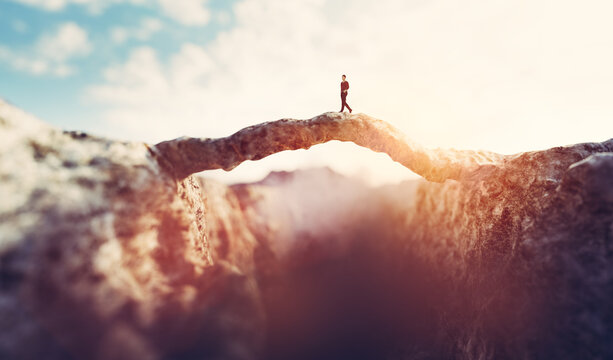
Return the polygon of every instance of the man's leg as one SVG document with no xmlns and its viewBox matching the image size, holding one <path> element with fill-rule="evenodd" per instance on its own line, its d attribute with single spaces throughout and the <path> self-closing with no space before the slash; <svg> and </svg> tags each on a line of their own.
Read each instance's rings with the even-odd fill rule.
<svg viewBox="0 0 613 360">
<path fill-rule="evenodd" d="M 338 112 L 343 112 L 346 105 L 346 96 L 343 96 L 341 93 L 341 98 L 342 106 L 341 110 Z"/>
<path fill-rule="evenodd" d="M 348 109 L 351 114 L 352 112 L 352 111 L 351 107 L 347 104 L 346 99 L 346 97 L 344 103 L 347 108 Z"/>
</svg>

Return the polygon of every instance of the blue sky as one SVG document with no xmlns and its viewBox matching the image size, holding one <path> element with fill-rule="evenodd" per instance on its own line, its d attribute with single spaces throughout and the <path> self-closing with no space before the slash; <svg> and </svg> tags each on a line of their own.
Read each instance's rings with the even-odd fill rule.
<svg viewBox="0 0 613 360">
<path fill-rule="evenodd" d="M 580 142 L 605 140 L 613 136 L 613 48 L 611 44 L 613 3 L 605 0 L 575 1 L 525 0 L 286 0 L 0 0 L 0 96 L 58 128 L 84 131 L 119 139 L 154 143 L 184 135 L 206 137 L 225 136 L 251 124 L 287 117 L 303 119 L 340 108 L 339 75 L 346 73 L 351 86 L 347 100 L 354 110 L 389 121 L 414 140 L 429 147 L 489 150 L 508 154 Z M 393 182 L 416 176 L 387 157 L 352 145 L 333 142 L 304 151 L 286 152 L 255 162 L 247 162 L 231 172 L 215 171 L 206 174 L 226 182 L 258 180 L 272 170 L 287 170 L 324 165 L 347 175 L 357 175 L 374 183 Z"/>
<path fill-rule="evenodd" d="M 73 22 L 87 32 L 93 50 L 86 56 L 70 59 L 70 64 L 75 67 L 75 72 L 69 76 L 56 76 L 52 74 L 33 74 L 27 71 L 20 71 L 6 63 L 0 63 L 0 96 L 25 109 L 52 124 L 62 128 L 87 130 L 95 126 L 89 123 L 96 121 L 92 114 L 101 111 L 103 107 L 83 97 L 83 91 L 88 85 L 102 82 L 101 70 L 106 66 L 123 61 L 128 55 L 131 48 L 145 43 L 157 49 L 163 54 L 174 53 L 184 41 L 203 45 L 215 38 L 217 33 L 232 26 L 232 8 L 233 0 L 212 0 L 206 2 L 206 10 L 211 13 L 211 19 L 204 24 L 188 25 L 167 16 L 154 3 L 140 4 L 123 3 L 107 6 L 102 10 L 93 12 L 86 6 L 75 4 L 69 4 L 58 10 L 51 11 L 40 5 L 34 6 L 16 1 L 4 1 L 0 2 L 0 45 L 28 54 L 32 52 L 31 48 L 40 37 L 53 31 L 63 24 Z M 150 36 L 146 40 L 130 39 L 118 44 L 112 41 L 111 30 L 116 27 L 137 28 L 141 19 L 158 19 L 164 27 Z"/>
</svg>

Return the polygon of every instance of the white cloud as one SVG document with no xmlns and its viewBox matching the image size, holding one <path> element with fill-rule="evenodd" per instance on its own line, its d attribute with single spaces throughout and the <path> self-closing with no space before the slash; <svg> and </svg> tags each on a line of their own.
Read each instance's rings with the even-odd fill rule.
<svg viewBox="0 0 613 360">
<path fill-rule="evenodd" d="M 20 3 L 27 5 L 41 8 L 48 11 L 56 11 L 60 10 L 64 8 L 68 1 L 66 0 L 12 0 Z"/>
<path fill-rule="evenodd" d="M 110 32 L 111 38 L 115 43 L 120 44 L 125 42 L 130 39 L 135 39 L 141 41 L 145 41 L 151 38 L 151 36 L 163 29 L 163 23 L 159 19 L 153 18 L 143 18 L 138 27 L 131 28 L 121 27 L 113 27 Z"/>
<path fill-rule="evenodd" d="M 134 106 L 142 106 L 148 104 L 151 98 L 163 98 L 168 96 L 166 80 L 162 74 L 162 69 L 156 57 L 155 51 L 149 47 L 141 47 L 132 51 L 131 55 L 127 63 L 121 66 L 109 68 L 104 73 L 105 80 L 114 85 L 110 86 L 100 86 L 92 90 L 97 100 L 111 103 L 119 101 Z"/>
<path fill-rule="evenodd" d="M 226 11 L 222 10 L 217 12 L 215 18 L 218 24 L 219 23 L 221 25 L 228 25 L 231 21 L 231 14 Z"/>
<path fill-rule="evenodd" d="M 20 3 L 43 10 L 54 12 L 63 10 L 67 6 L 72 4 L 86 7 L 90 13 L 97 14 L 103 11 L 107 7 L 114 4 L 126 3 L 139 4 L 146 4 L 148 0 L 11 0 Z"/>
<path fill-rule="evenodd" d="M 206 6 L 207 0 L 158 0 L 163 12 L 167 15 L 167 16 L 184 25 L 193 26 L 197 26 L 206 25 L 209 21 L 211 17 L 211 13 Z"/>
<path fill-rule="evenodd" d="M 141 29 L 137 32 L 136 37 L 140 39 L 146 39 L 152 34 L 162 29 L 164 24 L 158 19 L 154 18 L 146 18 L 141 21 Z"/>
<path fill-rule="evenodd" d="M 208 0 L 156 0 L 159 8 L 163 14 L 183 25 L 190 26 L 200 26 L 205 25 L 211 20 L 211 13 L 207 6 Z M 148 6 L 152 4 L 152 0 L 12 0 L 12 1 L 40 9 L 46 11 L 56 12 L 64 10 L 67 6 L 72 5 L 81 6 L 85 8 L 92 14 L 100 14 L 109 6 L 120 4 L 127 4 Z M 122 30 L 118 30 L 114 33 L 120 34 Z M 221 15 L 221 20 L 224 21 L 224 15 Z M 120 39 L 123 35 L 117 35 Z"/>
<path fill-rule="evenodd" d="M 558 2 L 553 9 L 546 0 L 519 3 L 502 1 L 472 0 L 460 3 L 450 0 L 408 2 L 396 0 L 338 2 L 319 0 L 292 1 L 262 0 L 244 0 L 234 7 L 235 28 L 222 33 L 209 45 L 184 44 L 178 52 L 162 59 L 152 47 L 135 49 L 125 63 L 107 70 L 104 83 L 90 88 L 92 99 L 107 104 L 109 110 L 103 115 L 108 125 L 108 133 L 155 142 L 183 135 L 216 137 L 227 135 L 247 125 L 286 117 L 305 118 L 340 108 L 338 84 L 342 73 L 346 73 L 351 84 L 348 101 L 355 111 L 364 112 L 391 122 L 417 141 L 432 147 L 481 148 L 508 153 L 583 141 L 602 140 L 602 134 L 613 134 L 613 108 L 610 101 L 613 96 L 613 55 L 608 34 L 613 33 L 613 25 L 607 17 L 612 5 L 604 1 L 580 5 L 570 2 Z M 235 180 L 252 180 L 273 169 L 288 169 L 310 165 L 327 165 L 346 173 L 371 173 L 376 180 L 405 178 L 408 172 L 385 157 L 351 145 L 334 143 L 315 147 L 307 152 L 284 153 L 256 162 L 243 164 L 225 178 Z"/>
<path fill-rule="evenodd" d="M 121 44 L 127 41 L 130 37 L 130 33 L 128 29 L 124 27 L 115 27 L 111 28 L 110 33 L 111 38 L 114 43 Z"/>
<path fill-rule="evenodd" d="M 69 61 L 77 57 L 82 57 L 89 54 L 93 48 L 89 41 L 87 32 L 76 24 L 71 22 L 67 22 L 59 26 L 54 33 L 41 36 L 38 40 L 31 48 L 19 50 L 12 50 L 6 47 L 0 47 L 0 60 L 9 64 L 15 69 L 37 75 L 49 74 L 60 77 L 68 76 L 74 72 L 74 68 L 69 65 Z"/>
<path fill-rule="evenodd" d="M 72 57 L 88 55 L 91 51 L 92 47 L 89 41 L 87 32 L 76 24 L 72 22 L 61 24 L 55 33 L 50 35 L 44 35 L 38 42 L 36 46 L 36 51 L 40 54 L 42 58 L 57 62 L 63 62 Z"/>
</svg>

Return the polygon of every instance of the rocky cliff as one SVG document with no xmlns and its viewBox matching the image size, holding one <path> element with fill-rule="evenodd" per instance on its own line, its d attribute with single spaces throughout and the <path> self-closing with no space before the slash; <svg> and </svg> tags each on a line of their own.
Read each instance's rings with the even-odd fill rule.
<svg viewBox="0 0 613 360">
<path fill-rule="evenodd" d="M 153 146 L 141 143 L 123 143 L 80 133 L 59 131 L 0 101 L 0 199 L 0 358 L 15 359 L 432 359 L 450 358 L 467 359 L 603 359 L 613 357 L 613 311 L 609 305 L 613 287 L 613 141 L 575 145 L 509 156 L 485 152 L 424 149 L 390 126 L 369 116 L 327 113 L 307 121 L 283 120 L 254 126 L 222 139 L 182 138 Z M 190 174 L 201 170 L 232 167 L 283 150 L 305 148 L 330 140 L 350 141 L 383 152 L 425 178 L 377 188 L 324 169 L 272 174 L 258 183 L 228 186 Z"/>
</svg>

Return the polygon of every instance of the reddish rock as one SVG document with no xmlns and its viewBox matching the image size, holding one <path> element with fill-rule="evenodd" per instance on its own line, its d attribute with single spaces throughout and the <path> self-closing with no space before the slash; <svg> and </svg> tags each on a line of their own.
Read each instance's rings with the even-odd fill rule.
<svg viewBox="0 0 613 360">
<path fill-rule="evenodd" d="M 124 143 L 52 128 L 0 101 L 0 289 L 0 358 L 17 359 L 445 359 L 603 359 L 612 357 L 613 313 L 609 304 L 613 288 L 613 182 L 613 140 L 506 156 L 485 152 L 423 149 L 387 124 L 362 114 L 344 115 L 328 113 L 306 121 L 284 120 L 254 126 L 222 139 L 179 139 L 152 146 L 140 143 Z M 247 159 L 257 159 L 282 150 L 300 148 L 335 139 L 352 142 L 384 152 L 431 181 L 417 180 L 375 188 L 324 168 L 272 174 L 258 183 L 228 186 L 189 174 L 195 171 L 220 167 L 228 169 Z"/>
</svg>

